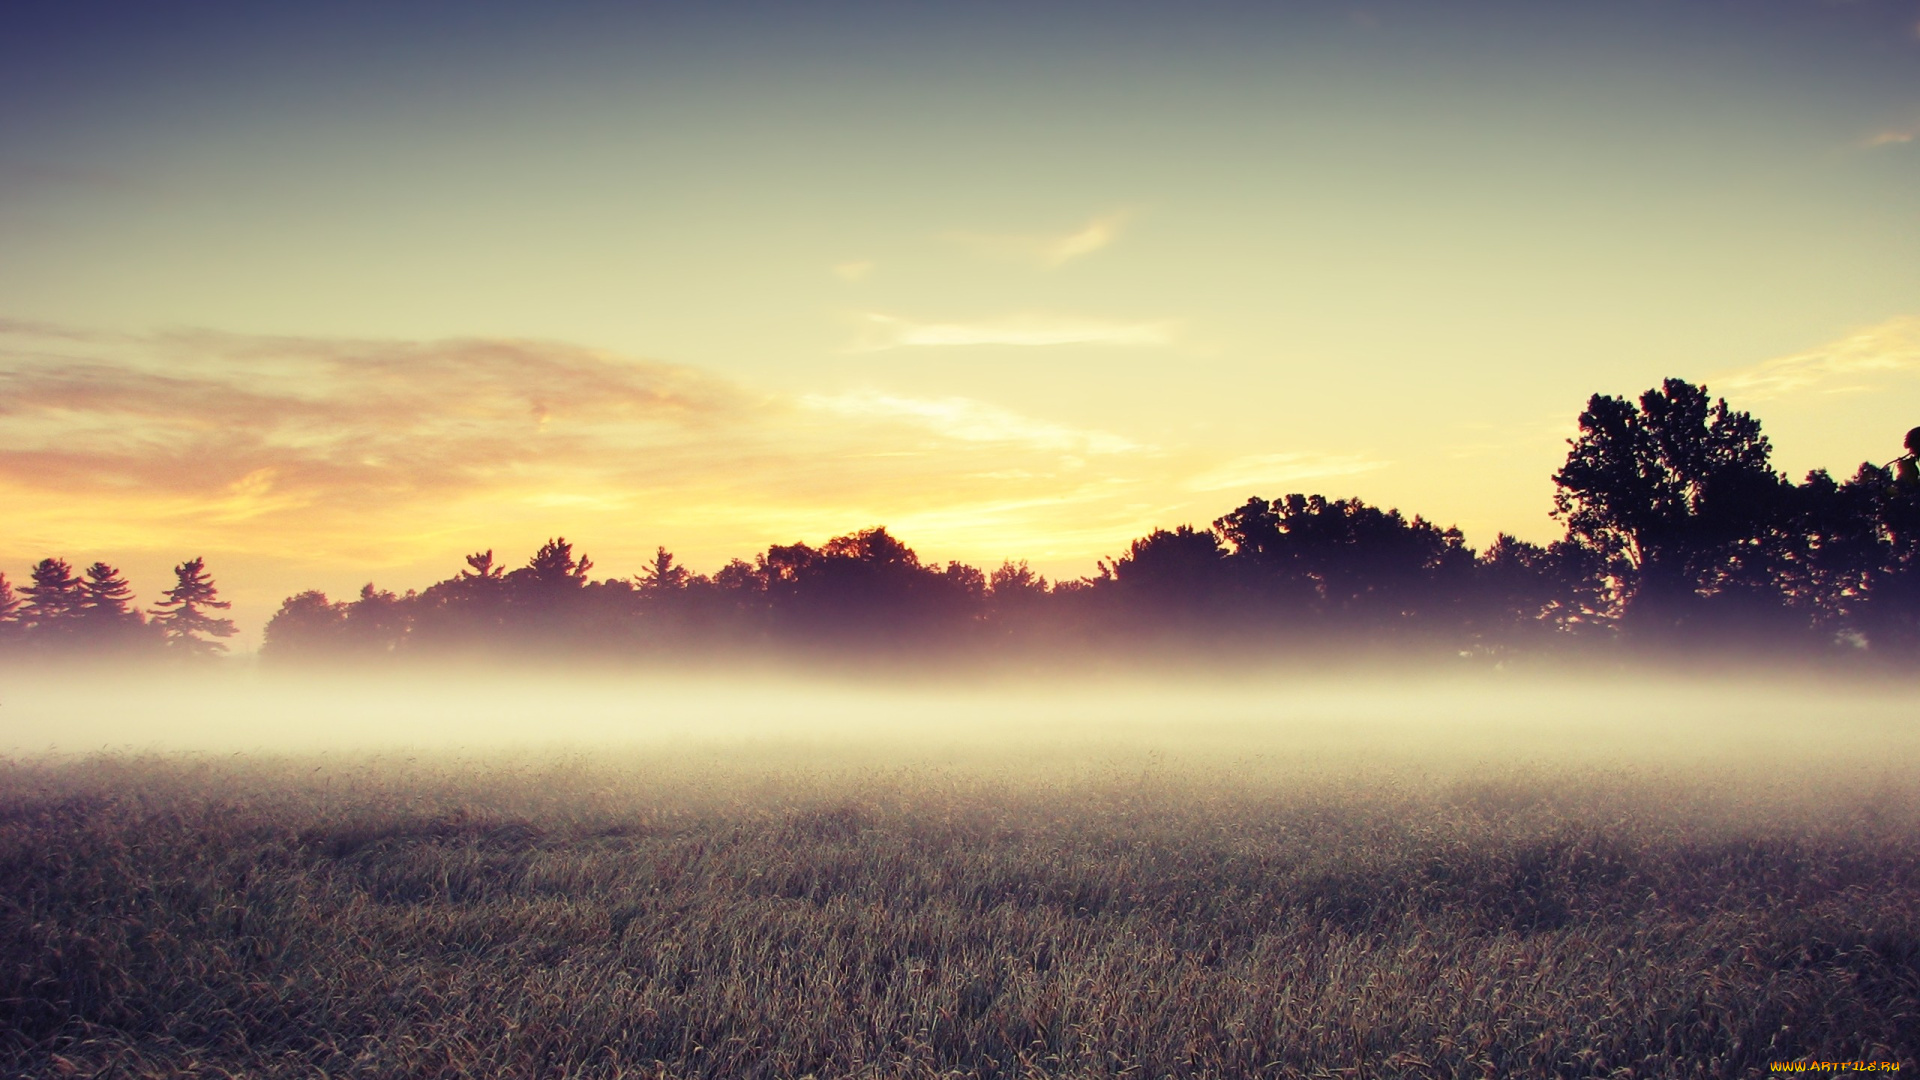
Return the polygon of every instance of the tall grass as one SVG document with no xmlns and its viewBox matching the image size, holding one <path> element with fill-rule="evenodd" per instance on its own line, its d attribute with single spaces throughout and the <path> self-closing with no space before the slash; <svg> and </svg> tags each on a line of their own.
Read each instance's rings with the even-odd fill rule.
<svg viewBox="0 0 1920 1080">
<path fill-rule="evenodd" d="M 1915 1062 L 1920 1045 L 1920 803 L 1907 788 L 1860 789 L 1837 777 L 1790 791 L 1616 773 L 1482 780 L 1231 778 L 1158 769 L 1000 778 L 947 770 L 789 773 L 571 763 L 464 766 L 105 758 L 64 764 L 15 762 L 0 770 L 0 1064 L 14 1076 L 670 1077 L 1737 1076 L 1795 1057 Z"/>
</svg>

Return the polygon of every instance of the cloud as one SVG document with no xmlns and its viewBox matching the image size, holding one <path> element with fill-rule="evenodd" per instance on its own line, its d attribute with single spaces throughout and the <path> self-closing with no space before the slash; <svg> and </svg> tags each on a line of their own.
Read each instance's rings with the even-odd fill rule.
<svg viewBox="0 0 1920 1080">
<path fill-rule="evenodd" d="M 1828 393 L 1856 390 L 1858 380 L 1920 372 L 1920 317 L 1902 316 L 1858 331 L 1827 345 L 1719 375 L 1710 382 L 1716 390 L 1748 400 L 1764 400 L 1815 388 Z"/>
<path fill-rule="evenodd" d="M 491 546 L 508 558 L 558 534 L 579 542 L 608 574 L 635 572 L 660 543 L 707 569 L 775 543 L 814 542 L 870 524 L 888 524 L 929 558 L 1030 558 L 1072 575 L 1154 526 L 1218 515 L 1207 493 L 1235 485 L 1273 489 L 1380 468 L 1373 460 L 1297 452 L 1216 461 L 1199 448 L 1166 449 L 1130 434 L 1094 430 L 967 396 L 916 396 L 875 388 L 828 394 L 767 393 L 688 367 L 553 342 L 485 339 L 400 341 L 254 336 L 191 330 L 121 336 L 9 321 L 0 326 L 0 564 L 13 573 L 48 553 L 103 558 L 118 565 L 209 554 L 225 569 L 243 558 L 263 567 L 247 618 L 257 625 L 281 598 L 306 587 L 355 587 L 372 575 L 394 588 L 418 587 L 458 569 L 460 555 Z M 1129 338 L 1081 326 L 1070 340 Z"/>
<path fill-rule="evenodd" d="M 1007 261 L 1028 262 L 1044 267 L 1053 268 L 1108 247 L 1117 240 L 1123 227 L 1133 215 L 1129 210 L 1096 217 L 1077 230 L 1055 234 L 987 234 L 967 232 L 946 233 L 947 239 L 982 257 Z"/>
<path fill-rule="evenodd" d="M 962 442 L 1015 444 L 1041 449 L 1093 454 L 1119 454 L 1146 449 L 1139 444 L 1112 433 L 1076 428 L 1036 419 L 972 399 L 956 397 L 926 399 L 897 396 L 871 390 L 828 396 L 810 394 L 800 399 L 801 406 L 856 420 L 905 423 Z"/>
<path fill-rule="evenodd" d="M 987 322 L 941 323 L 921 322 L 870 312 L 865 317 L 869 334 L 856 351 L 877 351 L 905 347 L 972 346 L 1042 346 L 1087 345 L 1145 347 L 1169 345 L 1173 339 L 1173 324 L 1166 321 L 1144 322 L 1122 322 L 1050 316 L 1024 315 Z"/>
<path fill-rule="evenodd" d="M 155 527 L 303 519 L 321 544 L 373 516 L 515 487 L 544 489 L 606 453 L 630 462 L 651 447 L 684 444 L 716 425 L 736 424 L 768 407 L 741 390 L 683 367 L 621 358 L 556 343 L 517 341 L 394 342 L 252 337 L 187 330 L 143 337 L 91 336 L 13 322 L 0 327 L 0 483 L 15 491 L 58 495 L 71 506 L 142 519 Z"/>
<path fill-rule="evenodd" d="M 374 567 L 455 556 L 464 544 L 509 547 L 561 532 L 593 543 L 604 568 L 620 565 L 619 542 L 633 545 L 636 563 L 656 542 L 670 542 L 685 556 L 749 554 L 770 541 L 814 540 L 876 522 L 954 522 L 976 513 L 1005 527 L 1004 551 L 1020 552 L 1024 539 L 1060 535 L 1063 492 L 1098 501 L 1132 482 L 1154 450 L 1111 432 L 1086 430 L 965 397 L 914 397 L 873 390 L 827 395 L 764 394 L 694 369 L 553 342 L 506 340 L 395 341 L 253 336 L 190 330 L 141 335 L 100 334 L 17 321 L 0 324 L 0 497 L 9 525 L 0 553 L 16 560 L 77 549 L 247 552 L 297 562 Z M 1105 503 L 1074 516 L 1074 529 L 1120 538 L 1134 523 L 1134 510 Z"/>
<path fill-rule="evenodd" d="M 1340 456 L 1291 452 L 1245 456 L 1217 465 L 1187 479 L 1184 486 L 1189 490 L 1204 492 L 1231 489 L 1277 493 L 1304 482 L 1360 474 L 1386 467 L 1389 463 L 1352 455 Z"/>
<path fill-rule="evenodd" d="M 1897 114 L 1881 127 L 1862 138 L 1859 145 L 1868 149 L 1908 144 L 1920 137 L 1920 114 L 1910 109 L 1903 114 Z"/>
<path fill-rule="evenodd" d="M 835 275 L 846 281 L 853 282 L 863 280 L 875 269 L 875 263 L 869 260 L 852 260 L 836 264 L 832 269 Z"/>
</svg>

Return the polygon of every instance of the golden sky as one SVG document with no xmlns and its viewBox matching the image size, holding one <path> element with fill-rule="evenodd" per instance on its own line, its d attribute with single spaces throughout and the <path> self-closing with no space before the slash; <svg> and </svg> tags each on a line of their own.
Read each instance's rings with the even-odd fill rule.
<svg viewBox="0 0 1920 1080">
<path fill-rule="evenodd" d="M 1759 415 L 1787 472 L 1889 459 L 1920 414 L 1920 4 L 1781 2 L 1737 5 L 1308 4 L 1088 5 L 559 6 L 540 16 L 489 5 L 272 12 L 220 5 L 99 22 L 52 10 L 0 43 L 0 568 L 16 581 L 43 555 L 123 564 L 150 601 L 178 561 L 201 554 L 253 628 L 291 591 L 426 586 L 484 547 L 518 563 L 549 535 L 569 536 L 609 575 L 630 574 L 660 544 L 703 571 L 766 547 L 884 523 L 929 559 L 1028 559 L 1051 575 L 1080 576 L 1151 527 L 1207 522 L 1254 494 L 1355 495 L 1468 531 L 1553 538 L 1550 479 L 1588 393 L 1636 394 L 1667 376 L 1689 377 Z"/>
</svg>

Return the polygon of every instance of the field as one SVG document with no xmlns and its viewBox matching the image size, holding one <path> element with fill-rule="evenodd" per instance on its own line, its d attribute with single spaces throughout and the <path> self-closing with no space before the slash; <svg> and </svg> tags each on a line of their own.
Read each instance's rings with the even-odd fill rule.
<svg viewBox="0 0 1920 1080">
<path fill-rule="evenodd" d="M 1721 771 L 1620 762 L 1490 763 L 1466 770 L 1222 762 L 1134 748 L 1100 757 L 985 763 L 760 750 L 441 756 L 171 752 L 17 756 L 0 768 L 0 1067 L 9 1076 L 673 1077 L 1730 1076 L 1764 1074 L 1772 1061 L 1855 1060 L 1920 1066 L 1920 792 L 1903 762 Z"/>
</svg>

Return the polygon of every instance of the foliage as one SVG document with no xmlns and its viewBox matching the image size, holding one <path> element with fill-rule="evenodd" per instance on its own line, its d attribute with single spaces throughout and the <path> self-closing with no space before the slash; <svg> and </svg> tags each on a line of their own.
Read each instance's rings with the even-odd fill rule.
<svg viewBox="0 0 1920 1080">
<path fill-rule="evenodd" d="M 0 638 L 10 636 L 18 630 L 17 613 L 22 603 L 4 573 L 0 572 Z"/>
<path fill-rule="evenodd" d="M 48 557 L 36 564 L 29 573 L 32 584 L 20 590 L 25 601 L 20 609 L 19 617 L 24 626 L 40 640 L 51 640 L 71 635 L 75 630 L 74 622 L 85 595 L 82 583 L 65 560 Z"/>
<path fill-rule="evenodd" d="M 225 643 L 209 639 L 232 637 L 237 631 L 232 620 L 208 615 L 208 610 L 224 610 L 231 607 L 230 602 L 217 600 L 217 589 L 205 568 L 204 559 L 197 557 L 175 567 L 176 585 L 165 593 L 153 612 L 153 619 L 169 649 L 185 657 L 206 657 L 226 650 Z"/>
<path fill-rule="evenodd" d="M 325 594 L 316 590 L 307 590 L 286 599 L 265 627 L 262 654 L 271 657 L 326 654 L 338 651 L 342 646 L 347 615 L 347 604 L 331 602 Z"/>
<path fill-rule="evenodd" d="M 1650 628 L 1669 630 L 1687 625 L 1710 598 L 1745 602 L 1749 610 L 1764 607 L 1773 596 L 1769 586 L 1779 571 L 1790 485 L 1770 467 L 1770 445 L 1752 415 L 1731 410 L 1724 399 L 1710 401 L 1706 388 L 1672 378 L 1640 397 L 1638 406 L 1616 397 L 1595 395 L 1579 418 L 1580 434 L 1556 478 L 1555 512 L 1567 522 L 1569 538 L 1605 558 L 1626 618 Z"/>
</svg>

